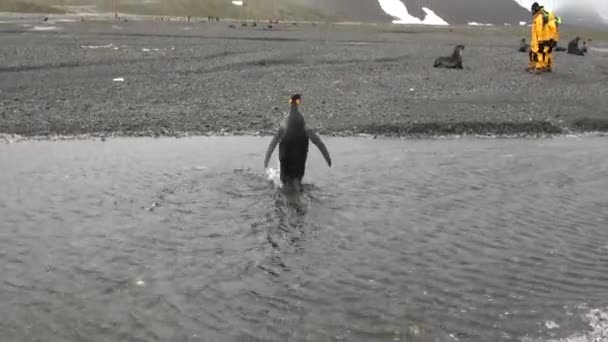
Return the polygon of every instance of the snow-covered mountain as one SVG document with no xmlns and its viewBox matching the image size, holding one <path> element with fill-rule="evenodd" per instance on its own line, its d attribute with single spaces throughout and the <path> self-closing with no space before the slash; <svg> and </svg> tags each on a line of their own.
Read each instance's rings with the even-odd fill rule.
<svg viewBox="0 0 608 342">
<path fill-rule="evenodd" d="M 534 0 L 305 0 L 308 4 L 320 9 L 327 14 L 336 15 L 346 20 L 373 22 L 391 22 L 410 24 L 450 25 L 483 24 L 502 25 L 506 24 L 517 25 L 522 21 L 529 22 L 531 15 L 529 9 Z M 608 0 L 548 0 L 544 2 L 540 0 L 540 4 L 560 15 L 565 24 L 570 24 L 591 26 L 600 25 L 608 25 Z"/>
</svg>

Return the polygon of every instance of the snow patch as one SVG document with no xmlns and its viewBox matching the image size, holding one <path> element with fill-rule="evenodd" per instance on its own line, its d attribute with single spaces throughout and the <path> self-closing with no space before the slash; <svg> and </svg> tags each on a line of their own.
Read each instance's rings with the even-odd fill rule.
<svg viewBox="0 0 608 342">
<path fill-rule="evenodd" d="M 149 53 L 153 51 L 156 52 L 165 53 L 166 50 L 167 52 L 167 48 L 142 48 L 141 51 L 147 53 Z M 172 51 L 174 48 L 175 47 L 172 47 Z"/>
<path fill-rule="evenodd" d="M 59 28 L 55 26 L 35 26 L 30 30 L 35 31 L 47 31 L 58 30 Z"/>
<path fill-rule="evenodd" d="M 494 26 L 494 24 L 483 23 L 473 22 L 468 22 L 468 25 L 471 26 Z"/>
<path fill-rule="evenodd" d="M 110 48 L 114 47 L 112 43 L 111 43 L 107 45 L 81 45 L 82 48 L 93 49 L 106 48 Z"/>
<path fill-rule="evenodd" d="M 396 18 L 392 23 L 399 24 L 413 24 L 436 25 L 449 25 L 448 23 L 437 15 L 430 9 L 426 7 L 422 7 L 422 9 L 426 14 L 423 20 L 409 14 L 409 13 L 404 3 L 399 0 L 378 0 L 381 9 L 386 13 Z"/>
</svg>

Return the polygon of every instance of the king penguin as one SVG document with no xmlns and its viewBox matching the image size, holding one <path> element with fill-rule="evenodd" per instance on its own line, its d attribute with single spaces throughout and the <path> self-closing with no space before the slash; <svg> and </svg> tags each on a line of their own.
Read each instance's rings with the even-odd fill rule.
<svg viewBox="0 0 608 342">
<path fill-rule="evenodd" d="M 267 168 L 270 159 L 275 149 L 277 144 L 279 144 L 280 180 L 284 185 L 288 185 L 292 184 L 301 190 L 301 181 L 304 176 L 309 144 L 309 140 L 319 149 L 327 163 L 331 167 L 331 159 L 328 151 L 318 135 L 311 129 L 306 127 L 305 120 L 299 109 L 301 102 L 301 94 L 294 94 L 290 99 L 290 110 L 287 116 L 282 122 L 277 132 L 269 144 L 264 161 L 264 167 Z"/>
</svg>

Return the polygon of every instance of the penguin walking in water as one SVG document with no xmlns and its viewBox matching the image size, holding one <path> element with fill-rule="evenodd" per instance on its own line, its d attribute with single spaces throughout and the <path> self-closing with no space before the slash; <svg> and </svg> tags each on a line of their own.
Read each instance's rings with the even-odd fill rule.
<svg viewBox="0 0 608 342">
<path fill-rule="evenodd" d="M 311 129 L 306 127 L 305 120 L 299 109 L 301 98 L 301 94 L 294 94 L 290 100 L 290 112 L 281 124 L 277 132 L 269 144 L 264 161 L 264 167 L 267 168 L 270 159 L 278 143 L 279 146 L 280 179 L 284 186 L 293 186 L 297 189 L 301 189 L 301 181 L 304 175 L 308 152 L 309 140 L 319 149 L 327 163 L 331 168 L 331 159 L 328 151 L 318 135 Z"/>
</svg>

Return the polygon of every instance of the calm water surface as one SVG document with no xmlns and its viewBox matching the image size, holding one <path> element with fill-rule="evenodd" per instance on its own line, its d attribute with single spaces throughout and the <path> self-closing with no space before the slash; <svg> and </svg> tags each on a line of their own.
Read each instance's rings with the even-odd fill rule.
<svg viewBox="0 0 608 342">
<path fill-rule="evenodd" d="M 590 341 L 608 326 L 602 317 L 589 327 L 589 313 L 607 316 L 608 297 L 608 139 L 569 137 L 533 140 L 468 139 L 442 140 L 324 139 L 335 163 L 330 169 L 312 144 L 303 196 L 286 196 L 278 191 L 261 164 L 270 138 L 244 137 L 174 139 L 116 139 L 105 141 L 24 142 L 0 145 L 0 329 L 2 341 L 522 341 L 573 340 Z"/>
</svg>

